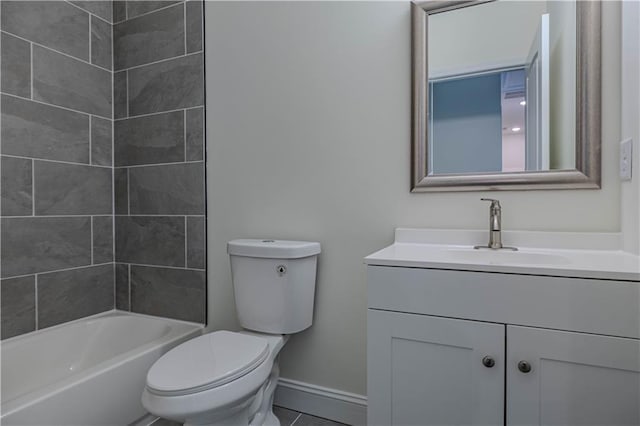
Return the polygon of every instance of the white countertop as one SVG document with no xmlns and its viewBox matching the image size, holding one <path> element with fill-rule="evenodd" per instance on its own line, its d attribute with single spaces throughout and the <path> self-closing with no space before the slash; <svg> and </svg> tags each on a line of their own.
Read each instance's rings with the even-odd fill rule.
<svg viewBox="0 0 640 426">
<path fill-rule="evenodd" d="M 516 246 L 519 252 L 473 250 L 473 245 L 486 245 L 489 231 L 469 230 L 444 230 L 397 228 L 393 244 L 366 257 L 364 262 L 368 265 L 408 267 L 555 276 L 636 281 L 640 281 L 640 257 L 620 250 L 620 234 L 612 233 L 536 232 L 530 231 L 502 231 L 502 238 L 504 246 Z"/>
</svg>

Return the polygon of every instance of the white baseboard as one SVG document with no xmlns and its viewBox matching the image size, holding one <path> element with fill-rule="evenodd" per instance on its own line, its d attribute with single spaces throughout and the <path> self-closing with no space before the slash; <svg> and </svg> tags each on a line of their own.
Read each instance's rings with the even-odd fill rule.
<svg viewBox="0 0 640 426">
<path fill-rule="evenodd" d="M 282 407 L 351 425 L 366 425 L 366 418 L 367 400 L 366 396 L 351 393 L 289 379 L 281 378 L 275 393 L 274 404 Z"/>
</svg>

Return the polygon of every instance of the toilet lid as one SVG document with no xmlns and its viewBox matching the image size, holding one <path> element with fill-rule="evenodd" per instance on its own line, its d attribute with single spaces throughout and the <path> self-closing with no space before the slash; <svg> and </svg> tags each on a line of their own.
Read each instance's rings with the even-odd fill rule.
<svg viewBox="0 0 640 426">
<path fill-rule="evenodd" d="M 269 346 L 267 340 L 259 337 L 226 331 L 219 331 L 203 335 L 179 345 L 162 356 L 150 369 L 147 376 L 147 387 L 155 394 L 182 394 L 198 392 L 217 387 L 230 382 L 252 371 L 265 361 L 269 355 Z"/>
</svg>

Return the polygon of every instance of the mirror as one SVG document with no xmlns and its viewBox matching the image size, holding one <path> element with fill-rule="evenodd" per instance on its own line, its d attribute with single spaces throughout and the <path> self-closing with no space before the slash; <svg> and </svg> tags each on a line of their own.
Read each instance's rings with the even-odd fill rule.
<svg viewBox="0 0 640 426">
<path fill-rule="evenodd" d="M 576 188 L 600 188 L 600 3 L 559 0 L 545 1 L 497 1 L 430 1 L 413 5 L 413 137 L 412 192 L 435 191 Z"/>
</svg>

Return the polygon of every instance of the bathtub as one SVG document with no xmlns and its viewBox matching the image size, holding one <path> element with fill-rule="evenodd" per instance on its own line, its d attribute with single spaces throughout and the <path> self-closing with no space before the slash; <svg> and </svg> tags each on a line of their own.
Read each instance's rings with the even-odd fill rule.
<svg viewBox="0 0 640 426">
<path fill-rule="evenodd" d="M 63 426 L 117 425 L 121 426 L 130 424 L 147 414 L 140 401 L 148 369 L 164 353 L 179 343 L 202 333 L 204 327 L 196 324 L 118 311 L 112 311 L 9 339 L 0 343 L 1 369 L 0 422 L 3 426 L 16 425 L 58 425 Z"/>
</svg>

